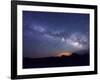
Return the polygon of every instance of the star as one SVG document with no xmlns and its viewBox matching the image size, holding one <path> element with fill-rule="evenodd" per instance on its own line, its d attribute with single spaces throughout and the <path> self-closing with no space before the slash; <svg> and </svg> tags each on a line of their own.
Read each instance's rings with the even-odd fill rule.
<svg viewBox="0 0 100 80">
<path fill-rule="evenodd" d="M 61 40 L 63 42 L 65 42 L 66 41 L 64 37 L 62 37 Z"/>
</svg>

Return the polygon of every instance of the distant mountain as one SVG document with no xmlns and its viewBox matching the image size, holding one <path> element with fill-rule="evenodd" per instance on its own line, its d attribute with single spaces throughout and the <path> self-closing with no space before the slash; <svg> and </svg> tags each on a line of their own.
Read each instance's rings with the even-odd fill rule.
<svg viewBox="0 0 100 80">
<path fill-rule="evenodd" d="M 89 49 L 85 50 L 83 50 L 77 51 L 72 54 L 75 54 L 82 55 L 89 54 Z"/>
<path fill-rule="evenodd" d="M 53 67 L 62 67 L 67 66 L 65 67 L 70 66 L 84 66 L 89 65 L 89 54 L 85 53 L 88 51 L 84 51 L 83 50 L 84 54 L 80 55 L 82 53 L 74 53 L 70 56 L 63 55 L 60 57 L 52 57 L 38 58 L 25 58 L 24 56 L 23 61 L 23 68 L 38 68 Z"/>
</svg>

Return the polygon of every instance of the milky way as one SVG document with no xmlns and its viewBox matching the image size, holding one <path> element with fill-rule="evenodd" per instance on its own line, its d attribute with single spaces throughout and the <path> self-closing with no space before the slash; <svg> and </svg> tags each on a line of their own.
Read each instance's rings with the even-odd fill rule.
<svg viewBox="0 0 100 80">
<path fill-rule="evenodd" d="M 87 14 L 64 13 L 60 13 L 42 12 L 37 12 L 27 11 L 23 11 L 23 53 L 25 57 L 34 57 L 32 58 L 43 57 L 53 56 L 57 55 L 57 52 L 66 51 L 70 51 L 72 52 L 80 50 L 88 49 L 89 47 L 89 15 Z"/>
</svg>

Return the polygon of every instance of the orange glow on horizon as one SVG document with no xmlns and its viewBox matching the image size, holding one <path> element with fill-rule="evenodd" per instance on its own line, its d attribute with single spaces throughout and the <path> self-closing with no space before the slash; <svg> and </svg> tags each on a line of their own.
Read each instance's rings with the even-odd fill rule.
<svg viewBox="0 0 100 80">
<path fill-rule="evenodd" d="M 57 55 L 58 57 L 67 56 L 71 56 L 72 54 L 72 52 L 62 52 Z"/>
</svg>

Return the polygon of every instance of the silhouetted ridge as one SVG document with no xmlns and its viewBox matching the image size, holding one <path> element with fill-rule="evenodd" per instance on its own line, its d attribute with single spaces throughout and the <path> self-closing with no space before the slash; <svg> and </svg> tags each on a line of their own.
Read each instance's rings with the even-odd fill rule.
<svg viewBox="0 0 100 80">
<path fill-rule="evenodd" d="M 83 54 L 82 55 L 75 53 L 74 52 L 71 56 L 67 56 L 63 55 L 60 57 L 52 57 L 38 58 L 28 58 L 24 57 L 23 60 L 23 68 L 38 68 L 53 67 L 57 67 L 72 66 L 84 66 L 89 65 L 89 53 Z"/>
</svg>

